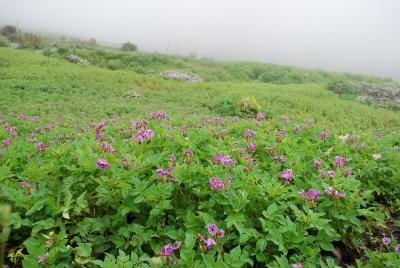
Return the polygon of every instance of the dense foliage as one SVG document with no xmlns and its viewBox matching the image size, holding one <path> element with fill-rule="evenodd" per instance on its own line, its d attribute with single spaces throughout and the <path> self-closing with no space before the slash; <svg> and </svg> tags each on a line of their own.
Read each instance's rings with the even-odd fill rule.
<svg viewBox="0 0 400 268">
<path fill-rule="evenodd" d="M 128 267 L 146 267 L 159 261 L 160 253 L 164 264 L 168 261 L 182 266 L 239 267 L 264 264 L 270 267 L 287 267 L 299 262 L 307 267 L 376 262 L 386 265 L 400 265 L 400 256 L 395 250 L 397 238 L 385 225 L 385 219 L 399 212 L 398 188 L 399 156 L 391 137 L 379 139 L 367 136 L 327 132 L 314 126 L 312 121 L 294 122 L 289 117 L 269 118 L 262 114 L 253 120 L 227 119 L 208 117 L 195 117 L 182 120 L 170 119 L 161 111 L 136 122 L 114 119 L 99 124 L 76 122 L 64 118 L 29 117 L 19 114 L 3 115 L 1 119 L 1 199 L 11 205 L 9 251 L 10 260 L 28 267 L 63 265 L 72 263 L 108 267 L 106 263 L 126 262 Z M 179 242 L 173 252 L 162 246 Z M 216 231 L 206 229 L 211 224 L 216 224 Z M 216 235 L 221 228 L 225 233 Z"/>
</svg>

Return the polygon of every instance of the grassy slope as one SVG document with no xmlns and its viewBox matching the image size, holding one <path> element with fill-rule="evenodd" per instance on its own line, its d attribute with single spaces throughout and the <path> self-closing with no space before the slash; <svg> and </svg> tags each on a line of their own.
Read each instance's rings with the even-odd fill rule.
<svg viewBox="0 0 400 268">
<path fill-rule="evenodd" d="M 73 65 L 61 59 L 50 58 L 33 52 L 0 48 L 0 55 L 0 111 L 5 112 L 15 111 L 33 115 L 40 113 L 63 114 L 72 114 L 79 117 L 86 115 L 97 118 L 112 115 L 127 116 L 131 117 L 140 112 L 162 110 L 172 114 L 191 112 L 212 114 L 208 106 L 225 96 L 237 96 L 252 95 L 256 97 L 262 106 L 264 111 L 272 115 L 288 115 L 297 119 L 314 118 L 322 127 L 351 130 L 389 130 L 398 131 L 400 124 L 400 117 L 399 113 L 369 106 L 353 101 L 341 99 L 332 93 L 325 89 L 325 83 L 288 84 L 283 85 L 236 79 L 236 82 L 215 81 L 211 80 L 194 84 L 167 81 L 157 76 L 140 74 L 126 70 L 118 70 L 114 71 L 94 66 Z M 145 97 L 137 99 L 131 99 L 124 97 L 130 90 L 135 90 Z M 196 68 L 207 69 L 200 65 Z M 239 65 L 236 71 L 241 69 Z"/>
</svg>

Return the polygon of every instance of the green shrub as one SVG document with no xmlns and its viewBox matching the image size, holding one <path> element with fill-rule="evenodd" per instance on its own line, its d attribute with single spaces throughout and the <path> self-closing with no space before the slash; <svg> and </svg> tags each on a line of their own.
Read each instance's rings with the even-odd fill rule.
<svg viewBox="0 0 400 268">
<path fill-rule="evenodd" d="M 224 96 L 216 103 L 210 107 L 211 109 L 212 110 L 221 115 L 228 116 L 233 116 L 241 114 L 237 108 L 237 101 L 238 103 L 237 97 L 231 96 Z"/>
<path fill-rule="evenodd" d="M 137 45 L 129 42 L 125 43 L 124 43 L 121 48 L 122 51 L 137 51 Z"/>
<path fill-rule="evenodd" d="M 0 47 L 8 47 L 9 45 L 9 41 L 5 36 L 1 35 L 0 36 Z"/>
<path fill-rule="evenodd" d="M 261 106 L 257 101 L 255 97 L 251 96 L 245 96 L 247 97 L 242 97 L 237 103 L 237 107 L 241 113 L 242 113 L 249 116 L 254 116 L 259 112 L 261 111 Z"/>
</svg>

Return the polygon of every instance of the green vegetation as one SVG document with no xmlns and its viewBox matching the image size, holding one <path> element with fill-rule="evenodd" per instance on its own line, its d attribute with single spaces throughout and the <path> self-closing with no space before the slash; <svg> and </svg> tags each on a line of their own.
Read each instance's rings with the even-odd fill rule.
<svg viewBox="0 0 400 268">
<path fill-rule="evenodd" d="M 29 50 L 0 48 L 0 182 L 0 211 L 8 210 L 0 234 L 3 241 L 8 236 L 6 248 L 6 263 L 11 267 L 160 267 L 175 263 L 179 267 L 289 267 L 301 263 L 306 267 L 400 267 L 399 207 L 400 179 L 400 116 L 398 112 L 363 104 L 350 99 L 343 99 L 327 89 L 327 84 L 334 80 L 347 82 L 362 81 L 378 85 L 395 84 L 383 79 L 354 75 L 333 73 L 265 64 L 220 62 L 137 52 L 123 52 L 70 45 L 61 45 L 56 51 L 46 47 L 42 54 Z M 179 69 L 199 74 L 204 80 L 195 84 L 168 80 L 160 76 L 160 71 Z M 71 64 L 64 58 L 72 53 L 88 60 L 90 64 Z"/>
</svg>

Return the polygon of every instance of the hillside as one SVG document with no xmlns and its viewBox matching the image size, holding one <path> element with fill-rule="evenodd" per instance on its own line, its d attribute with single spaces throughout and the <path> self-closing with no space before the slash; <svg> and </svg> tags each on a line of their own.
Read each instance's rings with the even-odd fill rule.
<svg viewBox="0 0 400 268">
<path fill-rule="evenodd" d="M 224 115 L 223 104 L 233 102 L 244 96 L 254 96 L 261 105 L 264 112 L 272 116 L 286 115 L 296 119 L 304 119 L 313 118 L 321 126 L 364 131 L 395 130 L 400 126 L 399 113 L 340 98 L 326 89 L 326 81 L 333 78 L 326 75 L 318 82 L 311 82 L 283 84 L 267 83 L 239 78 L 243 65 L 228 64 L 234 72 L 222 79 L 207 78 L 207 68 L 204 61 L 195 60 L 190 63 L 191 69 L 182 64 L 177 64 L 174 57 L 160 56 L 164 61 L 162 69 L 155 61 L 146 60 L 148 67 L 152 74 L 147 75 L 128 70 L 130 66 L 136 64 L 135 57 L 154 57 L 152 55 L 121 53 L 133 59 L 125 70 L 114 71 L 90 65 L 76 65 L 68 63 L 64 58 L 54 59 L 33 52 L 0 48 L 0 88 L 4 97 L 0 101 L 2 109 L 7 112 L 18 110 L 25 113 L 38 113 L 89 115 L 97 117 L 116 115 L 129 115 L 157 110 L 162 110 L 174 114 L 190 112 Z M 178 68 L 198 73 L 208 79 L 200 83 L 184 83 L 165 80 L 153 71 Z M 216 63 L 216 73 L 225 73 L 224 64 Z M 321 73 L 310 71 L 310 75 L 305 75 L 318 81 Z M 141 94 L 142 98 L 127 98 L 131 90 Z M 386 83 L 382 80 L 372 78 L 375 83 Z M 186 62 L 183 58 L 179 62 Z M 364 77 L 358 79 L 370 79 Z"/>
</svg>

